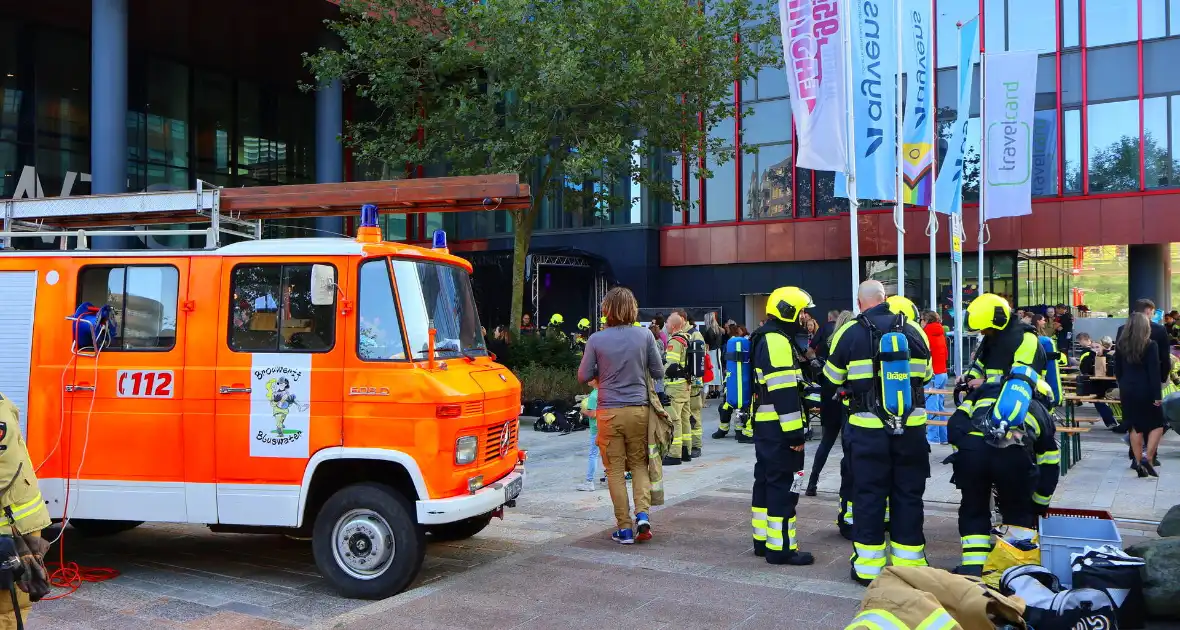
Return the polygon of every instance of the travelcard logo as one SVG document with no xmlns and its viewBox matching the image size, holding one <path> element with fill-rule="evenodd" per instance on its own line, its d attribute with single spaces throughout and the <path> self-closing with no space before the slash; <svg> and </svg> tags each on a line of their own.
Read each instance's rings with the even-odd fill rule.
<svg viewBox="0 0 1180 630">
<path fill-rule="evenodd" d="M 991 186 L 1016 186 L 1025 184 L 1030 181 L 1032 170 L 1032 135 L 1030 126 L 1020 118 L 1028 118 L 1020 115 L 1021 104 L 1019 96 L 1020 82 L 1005 82 L 1003 119 L 989 124 L 987 142 L 989 151 L 995 151 L 995 155 L 989 155 L 987 181 Z"/>
</svg>

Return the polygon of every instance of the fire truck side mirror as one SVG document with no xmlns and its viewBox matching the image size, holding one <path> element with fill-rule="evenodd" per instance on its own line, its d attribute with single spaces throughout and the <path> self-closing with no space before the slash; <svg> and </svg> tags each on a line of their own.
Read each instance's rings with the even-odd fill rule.
<svg viewBox="0 0 1180 630">
<path fill-rule="evenodd" d="M 312 265 L 311 290 L 311 298 L 313 306 L 329 306 L 333 305 L 336 291 L 336 285 L 334 275 L 334 268 L 328 265 L 317 265 Z"/>
</svg>

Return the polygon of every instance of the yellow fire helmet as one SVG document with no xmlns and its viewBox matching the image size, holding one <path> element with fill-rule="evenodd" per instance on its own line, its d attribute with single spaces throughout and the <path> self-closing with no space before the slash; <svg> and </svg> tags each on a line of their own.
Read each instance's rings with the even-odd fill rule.
<svg viewBox="0 0 1180 630">
<path fill-rule="evenodd" d="M 1008 324 L 1011 314 L 1011 307 L 1008 301 L 999 295 L 988 293 L 984 293 L 974 299 L 966 309 L 966 327 L 971 330 L 1002 329 Z"/>
<path fill-rule="evenodd" d="M 583 318 L 579 321 L 577 326 L 579 330 L 589 330 L 590 326 L 590 320 L 587 318 Z"/>
<path fill-rule="evenodd" d="M 605 316 L 601 316 L 599 320 L 599 324 L 605 326 L 607 320 Z"/>
<path fill-rule="evenodd" d="M 554 313 L 551 317 L 549 321 L 549 325 L 561 325 L 564 323 L 564 319 L 562 315 L 558 313 Z"/>
<path fill-rule="evenodd" d="M 770 316 L 785 322 L 796 322 L 804 309 L 814 307 L 811 296 L 805 291 L 797 287 L 790 286 L 777 288 L 769 297 L 766 306 L 766 314 Z"/>
<path fill-rule="evenodd" d="M 920 312 L 916 305 L 910 300 L 904 296 L 896 295 L 885 299 L 890 311 L 896 314 L 900 314 L 907 318 L 911 321 L 918 322 L 920 318 Z"/>
</svg>

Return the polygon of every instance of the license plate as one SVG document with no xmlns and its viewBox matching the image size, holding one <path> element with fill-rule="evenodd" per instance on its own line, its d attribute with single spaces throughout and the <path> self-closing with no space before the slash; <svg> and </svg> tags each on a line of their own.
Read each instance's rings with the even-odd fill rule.
<svg viewBox="0 0 1180 630">
<path fill-rule="evenodd" d="M 507 485 L 505 499 L 506 501 L 510 501 L 516 498 L 521 494 L 523 486 L 523 477 L 518 477 Z"/>
</svg>

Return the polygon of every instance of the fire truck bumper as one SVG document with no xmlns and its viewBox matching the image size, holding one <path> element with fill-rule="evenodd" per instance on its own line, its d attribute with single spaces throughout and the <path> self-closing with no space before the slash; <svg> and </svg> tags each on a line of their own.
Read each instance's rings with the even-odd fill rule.
<svg viewBox="0 0 1180 630">
<path fill-rule="evenodd" d="M 467 495 L 441 499 L 418 500 L 416 506 L 418 524 L 423 525 L 435 525 L 456 522 L 491 513 L 506 505 L 513 506 L 516 499 L 522 491 L 525 477 L 525 468 L 522 462 L 514 470 L 504 477 L 485 486 Z"/>
</svg>

